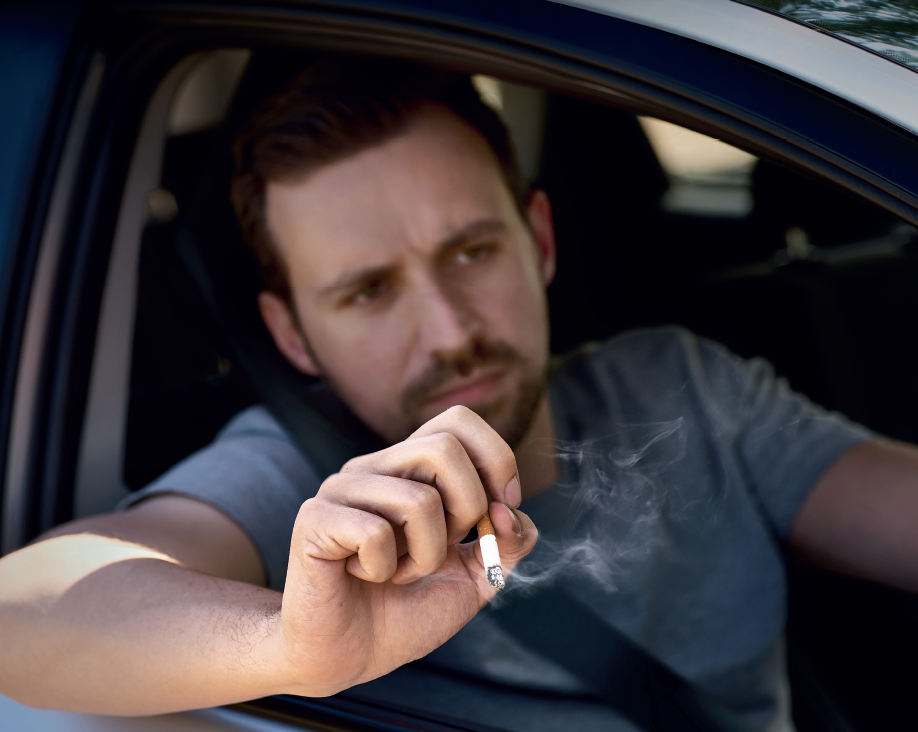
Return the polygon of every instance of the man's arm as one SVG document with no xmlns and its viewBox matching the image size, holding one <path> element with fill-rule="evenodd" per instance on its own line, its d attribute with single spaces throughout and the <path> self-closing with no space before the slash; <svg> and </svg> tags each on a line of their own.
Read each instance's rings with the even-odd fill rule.
<svg viewBox="0 0 918 732">
<path fill-rule="evenodd" d="M 240 528 L 213 507 L 177 496 L 152 499 L 127 512 L 71 524 L 49 538 L 0 560 L 0 691 L 26 704 L 70 710 L 120 714 L 146 714 L 229 703 L 271 694 L 327 695 L 386 673 L 433 650 L 458 631 L 493 597 L 476 544 L 458 544 L 488 506 L 485 490 L 497 501 L 489 506 L 506 569 L 510 570 L 535 545 L 536 530 L 526 516 L 505 506 L 506 487 L 518 478 L 513 454 L 491 428 L 467 408 L 454 408 L 432 420 L 406 442 L 352 461 L 301 508 L 294 529 L 285 593 L 281 594 L 249 583 L 265 580 L 257 552 Z"/>
<path fill-rule="evenodd" d="M 127 512 L 90 518 L 59 527 L 41 541 L 2 559 L 0 568 L 0 691 L 26 704 L 78 711 L 136 714 L 224 703 L 251 695 L 276 693 L 293 676 L 284 668 L 274 632 L 280 619 L 281 595 L 251 583 L 264 584 L 264 573 L 257 551 L 243 531 L 225 515 L 207 504 L 177 496 L 154 497 Z"/>
<path fill-rule="evenodd" d="M 791 544 L 809 559 L 830 569 L 918 592 L 918 447 L 886 440 L 873 440 L 859 444 L 842 455 L 822 477 L 803 505 L 788 536 Z"/>
</svg>

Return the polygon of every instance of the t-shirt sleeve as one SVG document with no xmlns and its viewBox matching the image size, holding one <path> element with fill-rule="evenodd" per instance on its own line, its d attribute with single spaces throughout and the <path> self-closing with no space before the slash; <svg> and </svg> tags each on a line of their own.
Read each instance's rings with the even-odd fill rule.
<svg viewBox="0 0 918 732">
<path fill-rule="evenodd" d="M 123 510 L 150 496 L 164 494 L 181 494 L 209 503 L 233 519 L 251 538 L 261 555 L 270 588 L 283 591 L 293 526 L 301 504 L 316 494 L 321 481 L 311 466 L 264 407 L 258 406 L 245 410 L 232 419 L 209 445 L 180 462 L 149 485 L 126 498 L 117 508 Z"/>
<path fill-rule="evenodd" d="M 764 512 L 779 537 L 786 538 L 803 503 L 822 475 L 842 454 L 855 445 L 875 436 L 870 430 L 849 420 L 841 414 L 823 409 L 801 394 L 792 390 L 785 379 L 776 376 L 773 367 L 762 358 L 743 360 L 719 345 L 702 339 L 697 341 L 697 354 L 703 362 L 707 385 L 712 391 L 719 415 L 710 415 L 714 424 L 730 423 L 726 431 L 733 434 L 742 466 Z"/>
</svg>

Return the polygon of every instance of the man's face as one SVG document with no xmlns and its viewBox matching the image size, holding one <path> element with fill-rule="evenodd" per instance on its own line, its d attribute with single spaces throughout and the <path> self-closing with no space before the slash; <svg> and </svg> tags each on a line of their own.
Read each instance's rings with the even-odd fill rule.
<svg viewBox="0 0 918 732">
<path fill-rule="evenodd" d="M 544 389 L 548 349 L 547 314 L 544 287 L 554 271 L 554 248 L 547 200 L 542 196 L 534 206 L 533 234 L 520 215 L 486 141 L 472 128 L 447 110 L 432 106 L 419 112 L 402 135 L 291 182 L 268 184 L 265 209 L 269 229 L 288 268 L 297 315 L 306 340 L 298 351 L 295 323 L 284 335 L 277 303 L 261 309 L 280 348 L 302 371 L 323 376 L 366 425 L 391 442 L 402 440 L 422 424 L 452 405 L 463 404 L 477 411 L 512 445 L 523 437 Z"/>
</svg>

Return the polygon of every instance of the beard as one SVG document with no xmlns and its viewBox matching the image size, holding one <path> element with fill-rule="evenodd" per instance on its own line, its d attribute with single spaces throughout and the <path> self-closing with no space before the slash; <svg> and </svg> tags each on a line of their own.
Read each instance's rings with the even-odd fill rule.
<svg viewBox="0 0 918 732">
<path fill-rule="evenodd" d="M 408 416 L 410 426 L 403 439 L 407 437 L 426 422 L 417 416 L 430 396 L 455 379 L 467 377 L 476 370 L 493 367 L 502 367 L 509 372 L 516 370 L 521 374 L 515 393 L 499 397 L 491 402 L 469 407 L 485 420 L 514 451 L 530 429 L 540 402 L 547 387 L 547 365 L 536 366 L 529 362 L 514 348 L 505 342 L 476 340 L 467 353 L 448 361 L 439 360 L 407 387 L 400 401 L 402 414 Z"/>
<path fill-rule="evenodd" d="M 392 435 L 362 420 L 379 441 L 380 445 L 394 444 L 405 440 L 428 420 L 419 416 L 424 405 L 437 390 L 457 377 L 467 377 L 476 369 L 501 365 L 509 371 L 517 370 L 521 375 L 515 394 L 501 397 L 489 403 L 470 407 L 496 431 L 512 450 L 516 450 L 533 423 L 537 410 L 548 384 L 548 361 L 536 366 L 506 342 L 476 339 L 465 355 L 449 360 L 439 360 L 407 387 L 400 400 L 400 412 L 405 419 Z M 333 393 L 360 419 L 360 410 L 345 396 L 345 392 L 323 365 L 302 328 L 298 323 L 299 332 L 307 351 L 322 373 L 322 378 Z M 506 414 L 501 420 L 501 412 Z"/>
</svg>

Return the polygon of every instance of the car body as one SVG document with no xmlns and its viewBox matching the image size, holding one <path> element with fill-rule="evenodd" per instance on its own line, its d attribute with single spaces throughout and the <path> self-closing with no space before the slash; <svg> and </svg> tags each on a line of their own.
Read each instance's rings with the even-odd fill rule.
<svg viewBox="0 0 918 732">
<path fill-rule="evenodd" d="M 237 95 L 240 76 L 253 57 L 268 59 L 265 73 L 325 52 L 348 52 L 412 58 L 502 80 L 517 97 L 515 133 L 539 153 L 528 171 L 558 202 L 560 240 L 583 242 L 562 252 L 560 276 L 551 291 L 553 348 L 559 352 L 625 328 L 676 321 L 722 340 L 744 355 L 766 355 L 811 397 L 897 438 L 918 441 L 912 417 L 918 398 L 912 375 L 916 350 L 908 333 L 917 298 L 918 270 L 911 246 L 918 221 L 918 77 L 901 52 L 880 53 L 818 25 L 731 0 L 569 0 L 368 0 L 264 2 L 55 2 L 36 0 L 0 6 L 0 89 L 6 109 L 0 139 L 0 451 L 2 551 L 11 552 L 61 521 L 110 509 L 127 493 L 211 438 L 225 418 L 260 397 L 256 366 L 242 362 L 243 377 L 220 350 L 240 345 L 224 330 L 205 344 L 175 325 L 181 316 L 166 306 L 144 321 L 143 307 L 180 288 L 150 242 L 174 236 L 175 212 L 209 204 L 225 222 L 220 190 L 203 196 L 183 186 L 197 167 L 219 169 L 222 158 L 194 157 L 204 149 L 218 149 L 218 129 Z M 912 600 L 896 592 L 831 579 L 801 569 L 792 572 L 791 677 L 801 701 L 797 723 L 838 713 L 833 696 L 847 697 L 855 722 L 902 719 L 907 707 L 893 702 L 908 685 L 902 649 L 918 646 L 918 635 L 908 630 Z M 757 209 L 715 215 L 656 206 L 673 179 L 611 144 L 633 126 L 634 115 L 667 121 L 729 143 L 768 163 L 754 181 Z M 117 720 L 30 710 L 0 697 L 2 729 L 289 729 L 292 725 L 328 729 L 475 728 L 343 698 L 323 701 L 275 699 L 233 710 L 213 710 L 139 720 Z M 337 437 L 333 416 L 312 429 L 315 461 L 330 473 L 355 446 Z M 187 348 L 184 376 L 168 384 L 146 378 L 138 365 Z M 163 434 L 160 426 L 187 421 L 183 434 Z M 635 190 L 648 192 L 644 204 L 631 202 Z"/>
</svg>

